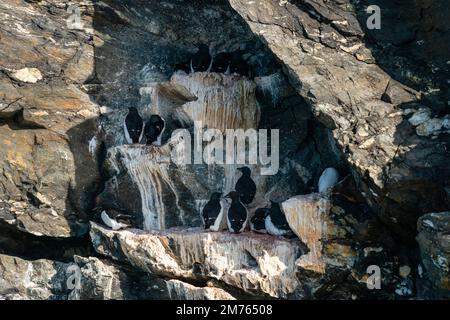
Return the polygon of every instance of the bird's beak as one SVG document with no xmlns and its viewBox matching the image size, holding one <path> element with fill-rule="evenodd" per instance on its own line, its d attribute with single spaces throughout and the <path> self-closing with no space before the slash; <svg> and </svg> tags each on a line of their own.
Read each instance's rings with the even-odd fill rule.
<svg viewBox="0 0 450 320">
<path fill-rule="evenodd" d="M 239 167 L 241 168 L 237 168 L 237 170 L 242 171 L 243 169 L 243 167 Z"/>
<path fill-rule="evenodd" d="M 230 194 L 231 193 L 227 194 L 224 198 L 231 198 Z"/>
</svg>

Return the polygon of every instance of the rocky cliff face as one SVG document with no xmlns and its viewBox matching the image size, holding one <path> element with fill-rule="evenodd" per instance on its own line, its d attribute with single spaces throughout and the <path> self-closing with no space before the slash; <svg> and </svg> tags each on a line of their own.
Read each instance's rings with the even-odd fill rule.
<svg viewBox="0 0 450 320">
<path fill-rule="evenodd" d="M 382 10 L 383 26 L 380 31 L 374 30 L 365 33 L 367 15 L 363 11 L 369 3 L 363 1 L 354 7 L 350 1 L 332 3 L 307 1 L 291 1 L 281 5 L 273 1 L 249 4 L 245 1 L 231 1 L 231 5 L 245 18 L 254 33 L 259 34 L 282 64 L 291 82 L 312 107 L 315 116 L 333 131 L 333 136 L 341 149 L 370 205 L 395 232 L 410 240 L 416 229 L 415 222 L 419 216 L 429 211 L 445 209 L 448 205 L 447 193 L 449 177 L 445 159 L 448 158 L 448 134 L 438 134 L 447 130 L 445 126 L 424 125 L 431 130 L 424 130 L 408 120 L 423 109 L 431 113 L 434 122 L 445 121 L 448 110 L 448 88 L 444 79 L 448 69 L 448 47 L 437 43 L 442 34 L 425 26 L 416 17 L 423 15 L 437 24 L 442 10 L 448 12 L 443 3 L 437 2 L 429 6 L 427 1 L 415 1 L 414 5 L 406 3 L 395 8 L 389 1 L 377 1 Z M 434 49 L 436 59 L 429 61 L 429 57 L 420 49 L 420 45 Z M 435 71 L 430 73 L 420 73 L 424 59 L 429 67 L 435 66 Z M 395 21 L 394 12 L 402 12 L 402 19 Z M 388 51 L 396 56 L 382 58 Z"/>
<path fill-rule="evenodd" d="M 449 138 L 449 9 L 444 1 L 417 0 L 412 2 L 295 0 L 287 1 L 146 1 L 142 0 L 74 1 L 75 8 L 60 0 L 33 1 L 7 0 L 0 3 L 0 164 L 0 299 L 138 299 L 331 298 L 448 298 L 448 212 L 450 203 Z M 280 170 L 275 176 L 259 176 L 260 165 L 251 166 L 258 191 L 249 213 L 273 200 L 280 202 L 295 236 L 294 240 L 246 232 L 240 235 L 200 231 L 200 211 L 212 190 L 231 191 L 238 176 L 235 165 L 198 165 L 176 166 L 153 161 L 179 149 L 169 133 L 180 128 L 193 133 L 195 120 L 207 128 L 280 129 Z M 213 53 L 241 50 L 252 74 L 251 78 L 213 73 L 187 74 L 176 69 L 194 53 L 198 42 L 209 43 Z M 123 121 L 129 106 L 136 106 L 146 120 L 153 112 L 162 115 L 167 122 L 161 146 L 124 146 Z M 113 232 L 95 223 L 95 207 L 113 203 L 135 216 L 134 229 Z M 314 194 L 321 171 L 330 166 L 337 168 L 343 178 L 330 195 Z M 368 4 L 381 6 L 381 30 L 367 30 Z M 368 290 L 369 266 L 380 268 L 382 290 Z M 68 284 L 72 269 L 80 272 L 82 287 L 74 289 Z"/>
</svg>

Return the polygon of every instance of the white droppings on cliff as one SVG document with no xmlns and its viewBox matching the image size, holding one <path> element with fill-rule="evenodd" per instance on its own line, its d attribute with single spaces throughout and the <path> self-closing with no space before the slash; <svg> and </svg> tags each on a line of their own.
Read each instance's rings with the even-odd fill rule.
<svg viewBox="0 0 450 320">
<path fill-rule="evenodd" d="M 112 111 L 112 109 L 106 106 L 102 106 L 99 108 L 99 112 L 102 116 L 104 114 L 111 113 Z"/>
<path fill-rule="evenodd" d="M 95 240 L 100 238 L 104 241 L 116 241 L 120 244 L 121 258 L 125 257 L 128 262 L 139 269 L 156 275 L 161 274 L 177 277 L 193 278 L 194 265 L 202 265 L 201 271 L 206 277 L 217 279 L 233 286 L 241 288 L 248 292 L 261 291 L 273 297 L 286 298 L 296 290 L 300 284 L 296 277 L 297 267 L 295 262 L 301 251 L 298 240 L 290 240 L 246 232 L 238 235 L 234 235 L 227 232 L 210 232 L 197 228 L 181 230 L 151 231 L 147 233 L 131 229 L 120 231 L 109 230 L 96 224 L 91 224 L 91 235 L 94 245 L 99 252 L 116 257 L 115 247 Z"/>
<path fill-rule="evenodd" d="M 423 276 L 423 268 L 421 264 L 419 264 L 417 268 L 418 274 L 421 279 Z"/>
<path fill-rule="evenodd" d="M 257 85 L 258 89 L 260 89 L 264 95 L 267 95 L 271 100 L 273 106 L 277 106 L 281 96 L 280 89 L 284 87 L 284 79 L 282 74 L 279 72 L 267 76 L 259 77 L 255 78 L 255 82 Z"/>
<path fill-rule="evenodd" d="M 97 149 L 97 142 L 98 144 L 97 136 L 93 136 L 89 142 L 89 147 L 88 145 L 89 151 L 89 152 L 93 158 L 95 155 L 95 153 Z"/>
<path fill-rule="evenodd" d="M 298 247 L 285 240 L 281 240 L 265 235 L 243 234 L 236 236 L 228 233 L 214 232 L 191 232 L 187 233 L 175 233 L 171 235 L 176 245 L 176 251 L 181 263 L 182 268 L 198 263 L 212 268 L 209 275 L 217 279 L 222 280 L 230 284 L 237 282 L 240 287 L 250 290 L 259 288 L 264 292 L 277 297 L 285 297 L 294 291 L 298 284 L 295 278 L 296 267 L 295 262 L 298 255 Z"/>
<path fill-rule="evenodd" d="M 196 205 L 195 205 L 197 212 L 200 212 L 201 213 L 203 209 L 208 202 L 210 200 L 206 199 L 202 199 L 200 200 L 195 200 Z"/>
<path fill-rule="evenodd" d="M 137 187 L 140 193 L 145 230 L 166 229 L 165 217 L 168 212 L 167 204 L 163 202 L 163 192 L 171 192 L 175 198 L 175 202 L 170 204 L 171 208 L 175 207 L 181 221 L 184 219 L 184 212 L 178 204 L 179 202 L 178 194 L 174 184 L 168 172 L 169 167 L 170 155 L 166 148 L 154 146 L 122 146 L 113 148 L 109 151 L 112 164 L 114 168 L 120 172 L 120 164 L 125 166 L 126 170 Z M 114 163 L 119 160 L 121 163 Z"/>
<path fill-rule="evenodd" d="M 171 82 L 181 85 L 198 98 L 197 100 L 186 103 L 182 108 L 189 117 L 191 121 L 201 121 L 206 127 L 211 128 L 218 129 L 224 132 L 227 129 L 243 129 L 245 130 L 258 127 L 260 116 L 260 108 L 256 100 L 255 92 L 256 86 L 253 81 L 234 75 L 228 75 L 216 73 L 197 72 L 189 75 L 182 72 L 177 72 L 172 77 Z"/>
<path fill-rule="evenodd" d="M 317 194 L 309 194 L 311 195 L 297 196 L 289 199 L 282 203 L 282 209 L 291 228 L 294 232 L 308 247 L 310 251 L 307 254 L 300 257 L 297 263 L 300 267 L 320 273 L 325 273 L 325 261 L 322 254 L 323 246 L 322 242 L 327 240 L 328 229 L 327 220 L 331 205 L 330 200 L 321 197 Z"/>
<path fill-rule="evenodd" d="M 224 166 L 224 181 L 223 186 L 224 194 L 228 193 L 234 190 L 236 183 L 239 178 L 239 171 L 236 169 L 242 165 L 231 164 L 227 164 L 225 165 Z"/>
</svg>

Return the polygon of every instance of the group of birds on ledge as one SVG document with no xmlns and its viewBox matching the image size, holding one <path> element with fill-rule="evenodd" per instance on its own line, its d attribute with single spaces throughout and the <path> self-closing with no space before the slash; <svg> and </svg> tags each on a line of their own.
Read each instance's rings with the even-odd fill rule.
<svg viewBox="0 0 450 320">
<path fill-rule="evenodd" d="M 183 70 L 188 73 L 201 72 L 217 72 L 227 74 L 238 74 L 244 76 L 249 76 L 249 68 L 243 57 L 244 52 L 240 50 L 232 52 L 222 52 L 218 54 L 213 58 L 207 45 L 200 43 L 197 51 L 188 62 L 177 65 L 177 70 Z M 123 123 L 125 139 L 128 144 L 136 144 L 140 143 L 145 139 L 147 145 L 161 145 L 161 141 L 165 126 L 165 121 L 160 115 L 152 114 L 146 123 L 135 107 L 130 107 Z M 101 213 L 100 217 L 103 223 L 112 229 L 117 230 L 131 226 L 133 217 L 112 205 L 108 205 L 108 207 L 99 208 Z M 232 225 L 233 230 L 240 231 L 241 217 L 247 217 L 247 212 L 244 207 L 245 213 L 239 205 L 239 195 L 233 192 L 228 195 L 232 200 Z M 245 203 L 249 203 L 253 200 L 255 190 L 253 196 L 246 195 L 242 200 Z M 247 168 L 243 170 L 245 180 L 240 180 L 244 182 L 247 177 L 251 180 L 250 175 L 250 169 Z M 236 187 L 240 190 L 242 182 Z M 214 207 L 214 202 L 208 205 Z"/>
<path fill-rule="evenodd" d="M 202 72 L 217 72 L 227 74 L 237 74 L 245 76 L 249 75 L 249 68 L 243 57 L 244 52 L 240 50 L 232 52 L 223 52 L 219 53 L 213 58 L 210 52 L 210 48 L 206 45 L 202 43 L 198 45 L 198 50 L 187 63 L 177 65 L 177 69 L 186 71 L 187 73 Z M 161 138 L 165 125 L 165 120 L 159 115 L 155 114 L 151 115 L 150 119 L 145 123 L 138 111 L 135 107 L 130 107 L 128 114 L 125 119 L 124 126 L 125 138 L 128 144 L 136 143 L 140 143 L 145 136 L 147 145 L 156 144 L 161 146 Z"/>
<path fill-rule="evenodd" d="M 235 185 L 235 189 L 222 198 L 221 192 L 214 192 L 208 202 L 203 209 L 202 214 L 205 229 L 213 231 L 224 231 L 227 227 L 230 232 L 237 233 L 243 232 L 247 228 L 248 222 L 251 230 L 258 233 L 267 233 L 276 236 L 284 236 L 289 237 L 293 235 L 292 231 L 281 208 L 279 203 L 272 201 L 270 207 L 256 209 L 255 213 L 249 221 L 248 212 L 246 206 L 253 202 L 256 192 L 256 185 L 251 176 L 251 170 L 247 167 L 242 167 L 237 169 L 243 173 Z M 326 192 L 338 182 L 339 175 L 336 169 L 330 167 L 324 170 L 319 180 L 318 189 L 320 193 Z M 226 217 L 227 225 L 223 226 L 224 217 Z M 230 205 L 226 199 L 232 199 Z"/>
<path fill-rule="evenodd" d="M 130 107 L 127 116 L 125 117 L 124 126 L 125 139 L 128 144 L 132 144 L 141 143 L 145 135 L 147 145 L 156 144 L 161 146 L 161 138 L 164 131 L 165 125 L 165 121 L 161 116 L 153 113 L 145 124 L 143 119 L 140 115 L 138 111 L 135 107 Z"/>
<path fill-rule="evenodd" d="M 270 201 L 272 206 L 265 208 L 257 208 L 249 223 L 249 215 L 246 207 L 252 203 L 256 194 L 256 185 L 251 176 L 251 170 L 247 167 L 238 168 L 242 173 L 235 186 L 235 190 L 228 193 L 224 198 L 220 192 L 214 192 L 201 212 L 205 229 L 213 231 L 222 231 L 226 229 L 234 233 L 243 232 L 249 224 L 251 230 L 260 233 L 267 233 L 277 236 L 291 236 L 292 232 L 278 202 Z M 239 74 L 245 76 L 250 75 L 248 66 L 242 57 L 243 53 L 240 49 L 232 53 L 225 52 L 219 53 L 213 58 L 207 45 L 199 44 L 197 53 L 193 55 L 189 63 L 177 65 L 178 69 L 184 70 L 188 73 L 198 72 L 221 72 L 225 74 Z M 145 137 L 147 145 L 161 145 L 161 137 L 165 127 L 165 121 L 160 115 L 152 114 L 146 123 L 135 107 L 130 107 L 124 122 L 125 141 L 129 144 L 141 143 Z M 126 228 L 131 226 L 133 218 L 122 210 L 110 206 L 101 210 L 101 219 L 104 224 L 114 230 Z M 337 183 L 338 179 L 338 171 L 333 168 L 326 168 L 319 179 L 319 192 L 324 192 Z"/>
<path fill-rule="evenodd" d="M 212 57 L 209 46 L 200 42 L 198 45 L 198 51 L 192 56 L 190 60 L 185 63 L 176 64 L 176 70 L 182 70 L 189 74 L 189 73 L 200 72 L 212 72 L 228 74 L 237 74 L 243 76 L 250 76 L 250 69 L 243 57 L 245 52 L 241 50 L 237 50 L 232 52 L 221 52 Z"/>
</svg>

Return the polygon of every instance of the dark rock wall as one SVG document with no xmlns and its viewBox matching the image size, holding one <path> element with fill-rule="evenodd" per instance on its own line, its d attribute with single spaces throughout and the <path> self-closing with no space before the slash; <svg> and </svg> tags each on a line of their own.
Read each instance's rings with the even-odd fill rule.
<svg viewBox="0 0 450 320">
<path fill-rule="evenodd" d="M 335 205 L 357 221 L 352 237 L 360 248 L 379 245 L 388 249 L 376 255 L 392 278 L 399 278 L 397 267 L 408 263 L 412 268 L 411 276 L 418 276 L 417 267 L 421 258 L 425 281 L 417 289 L 423 297 L 444 297 L 448 294 L 447 259 L 437 266 L 431 262 L 441 257 L 448 259 L 445 217 L 432 217 L 438 227 L 424 227 L 424 217 L 419 227 L 420 260 L 416 241 L 418 218 L 426 213 L 448 210 L 450 205 L 449 136 L 450 131 L 449 106 L 449 7 L 445 0 L 386 1 L 306 0 L 249 2 L 241 0 L 219 1 L 146 1 L 142 0 L 74 1 L 80 5 L 82 28 L 68 28 L 67 21 L 71 14 L 65 1 L 56 0 L 40 1 L 8 0 L 0 4 L 2 19 L 0 31 L 0 165 L 0 253 L 30 259 L 45 258 L 66 263 L 72 255 L 92 256 L 86 237 L 94 206 L 115 181 L 104 166 L 107 150 L 121 143 L 122 121 L 128 106 L 135 106 L 147 114 L 152 103 L 145 91 L 155 84 L 167 82 L 180 63 L 186 63 L 199 42 L 210 43 L 213 53 L 243 49 L 254 78 L 273 76 L 271 83 L 275 96 L 258 86 L 256 95 L 262 110 L 260 128 L 281 128 L 281 171 L 267 180 L 267 191 L 280 198 L 313 192 L 322 169 L 329 166 L 338 168 L 342 176 L 350 175 L 334 196 Z M 80 294 L 84 297 L 107 298 L 140 298 L 129 291 L 130 283 L 142 281 L 141 275 L 131 275 L 129 270 L 80 257 L 88 268 L 84 271 L 93 288 L 104 288 L 103 274 L 113 275 L 115 288 L 121 287 L 118 278 L 123 279 L 123 289 L 98 297 L 90 291 Z M 162 297 L 230 298 L 228 293 L 193 285 L 156 279 Z M 15 278 L 5 271 L 13 264 L 8 256 L 1 256 L 0 298 L 27 298 L 26 284 L 16 296 L 9 293 Z M 62 282 L 61 270 L 65 265 L 53 266 L 47 261 L 37 263 L 20 260 L 18 274 L 36 266 Z M 136 211 L 143 211 L 137 190 L 129 178 L 121 176 L 129 206 Z M 366 30 L 367 4 L 380 5 L 382 30 Z M 355 279 L 338 279 L 342 287 L 323 293 L 322 297 L 351 298 L 344 288 L 355 290 Z M 45 283 L 39 280 L 45 290 L 31 298 L 51 298 L 53 282 Z M 361 259 L 356 264 L 364 274 L 367 260 Z M 65 290 L 52 297 L 71 298 Z M 27 252 L 28 243 L 32 243 L 33 253 Z M 158 297 L 158 292 L 150 291 L 149 297 Z M 39 254 L 52 248 L 53 254 Z M 172 225 L 181 223 L 175 216 Z"/>
</svg>

